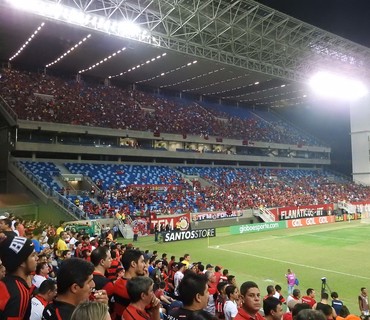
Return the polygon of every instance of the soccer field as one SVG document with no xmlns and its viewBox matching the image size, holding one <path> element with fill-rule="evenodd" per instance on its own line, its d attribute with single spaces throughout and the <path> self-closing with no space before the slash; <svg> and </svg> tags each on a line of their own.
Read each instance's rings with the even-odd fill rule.
<svg viewBox="0 0 370 320">
<path fill-rule="evenodd" d="M 353 221 L 308 227 L 238 235 L 229 235 L 229 228 L 223 228 L 217 229 L 217 236 L 213 238 L 156 244 L 153 237 L 140 238 L 138 244 L 141 249 L 158 250 L 159 254 L 166 252 L 169 256 L 174 254 L 177 258 L 186 253 L 190 253 L 192 261 L 200 261 L 204 264 L 209 263 L 229 269 L 229 273 L 236 276 L 238 285 L 248 280 L 256 281 L 260 287 L 262 295 L 265 295 L 267 284 L 280 284 L 283 288 L 283 296 L 287 295 L 286 281 L 284 276 L 288 268 L 292 268 L 300 282 L 299 287 L 303 294 L 309 286 L 317 291 L 316 300 L 320 300 L 321 278 L 326 276 L 328 287 L 333 291 L 337 291 L 340 297 L 349 308 L 352 313 L 358 314 L 357 298 L 361 287 L 370 287 L 370 255 L 370 225 L 362 224 L 358 221 Z"/>
</svg>

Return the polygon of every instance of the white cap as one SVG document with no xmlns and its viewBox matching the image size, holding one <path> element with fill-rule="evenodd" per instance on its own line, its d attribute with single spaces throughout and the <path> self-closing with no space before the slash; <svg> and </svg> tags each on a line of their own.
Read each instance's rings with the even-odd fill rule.
<svg viewBox="0 0 370 320">
<path fill-rule="evenodd" d="M 4 212 L 0 214 L 0 220 L 8 219 L 10 215 L 8 212 Z"/>
</svg>

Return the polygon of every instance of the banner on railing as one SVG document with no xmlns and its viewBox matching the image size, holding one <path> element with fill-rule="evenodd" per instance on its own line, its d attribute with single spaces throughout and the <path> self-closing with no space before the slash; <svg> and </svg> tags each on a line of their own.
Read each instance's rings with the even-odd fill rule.
<svg viewBox="0 0 370 320">
<path fill-rule="evenodd" d="M 334 204 L 325 204 L 321 205 L 314 205 L 296 206 L 270 209 L 270 212 L 279 220 L 287 220 L 303 218 L 310 218 L 314 217 L 327 216 L 332 214 L 334 208 Z"/>
<path fill-rule="evenodd" d="M 243 216 L 243 211 L 241 210 L 233 210 L 229 212 L 225 211 L 209 212 L 192 213 L 192 220 L 195 221 L 214 220 L 222 219 L 235 218 Z"/>
<path fill-rule="evenodd" d="M 215 237 L 216 235 L 216 229 L 214 228 L 210 228 L 206 229 L 189 230 L 185 231 L 176 231 L 166 232 L 164 235 L 163 241 L 165 242 L 169 242 L 186 240 L 190 240 L 204 238 Z"/>
<path fill-rule="evenodd" d="M 188 230 L 190 227 L 190 215 L 189 213 L 181 215 L 175 216 L 169 215 L 171 216 L 159 216 L 155 219 L 151 219 L 150 224 L 150 230 L 154 230 L 157 224 L 163 225 L 166 227 L 168 224 L 170 230 L 174 230 L 177 229 L 183 231 Z"/>
<path fill-rule="evenodd" d="M 270 231 L 278 229 L 282 229 L 286 228 L 286 222 L 284 221 L 280 221 L 276 222 L 271 222 L 265 223 L 251 224 L 232 226 L 230 226 L 230 234 L 236 234 L 253 233 L 265 231 Z"/>
<path fill-rule="evenodd" d="M 287 220 L 287 228 L 293 228 L 311 226 L 315 225 L 326 224 L 335 222 L 335 216 L 323 216 L 319 217 L 316 217 L 300 219 L 295 219 Z"/>
</svg>

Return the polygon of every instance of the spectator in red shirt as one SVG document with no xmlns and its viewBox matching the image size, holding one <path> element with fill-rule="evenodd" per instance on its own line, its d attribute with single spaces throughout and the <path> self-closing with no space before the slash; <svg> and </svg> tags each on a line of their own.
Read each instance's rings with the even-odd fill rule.
<svg viewBox="0 0 370 320">
<path fill-rule="evenodd" d="M 311 308 L 316 304 L 315 295 L 315 290 L 311 288 L 309 288 L 306 290 L 306 294 L 308 295 L 301 297 L 302 303 L 305 303 L 309 304 Z"/>
<path fill-rule="evenodd" d="M 256 283 L 251 281 L 247 281 L 242 284 L 240 288 L 240 292 L 242 300 L 242 306 L 239 310 L 237 316 L 236 314 L 235 320 L 264 320 L 264 318 L 259 312 L 261 305 L 261 300 L 260 291 Z"/>
</svg>

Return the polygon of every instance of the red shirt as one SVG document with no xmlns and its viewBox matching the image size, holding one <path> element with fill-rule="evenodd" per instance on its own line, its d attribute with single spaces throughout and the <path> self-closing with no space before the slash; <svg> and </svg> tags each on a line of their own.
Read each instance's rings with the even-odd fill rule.
<svg viewBox="0 0 370 320">
<path fill-rule="evenodd" d="M 134 306 L 130 304 L 125 310 L 123 313 L 122 318 L 122 319 L 127 320 L 150 320 L 151 318 L 149 314 L 144 310 L 139 309 Z"/>
<path fill-rule="evenodd" d="M 254 317 L 253 317 L 242 308 L 238 308 L 238 313 L 234 319 L 235 320 L 265 320 L 265 319 L 262 315 L 257 312 Z"/>
<path fill-rule="evenodd" d="M 130 299 L 129 295 L 127 291 L 127 287 L 126 287 L 128 279 L 123 278 L 119 278 L 114 284 L 114 302 L 115 300 L 114 307 L 114 311 L 116 315 L 121 316 L 126 308 L 130 303 Z"/>
<path fill-rule="evenodd" d="M 303 304 L 304 303 L 309 304 L 311 307 L 312 308 L 316 303 L 315 299 L 311 298 L 313 297 L 307 296 L 303 296 L 301 299 Z"/>
</svg>

